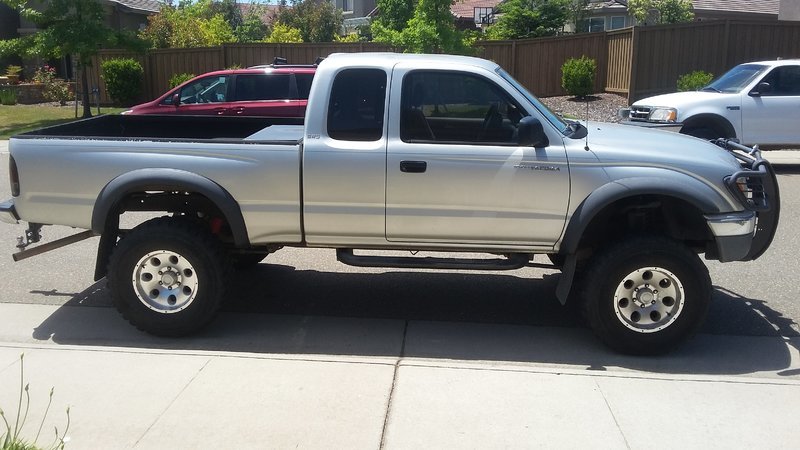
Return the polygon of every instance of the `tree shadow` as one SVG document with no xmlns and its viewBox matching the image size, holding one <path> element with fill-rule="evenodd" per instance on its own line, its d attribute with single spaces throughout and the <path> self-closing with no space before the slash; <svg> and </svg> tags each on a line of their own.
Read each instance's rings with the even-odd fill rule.
<svg viewBox="0 0 800 450">
<path fill-rule="evenodd" d="M 286 355 L 298 354 L 421 358 L 536 363 L 577 366 L 591 370 L 618 367 L 656 373 L 706 374 L 746 374 L 769 372 L 785 376 L 800 375 L 799 369 L 791 366 L 791 348 L 800 348 L 800 340 L 793 320 L 770 308 L 767 301 L 745 298 L 719 287 L 715 289 L 709 319 L 699 335 L 669 355 L 657 357 L 631 357 L 614 353 L 598 342 L 582 324 L 574 308 L 560 306 L 554 295 L 558 273 L 533 280 L 511 274 L 444 272 L 339 273 L 297 270 L 289 266 L 261 264 L 251 270 L 240 272 L 231 281 L 231 292 L 220 316 L 208 328 L 190 337 L 174 339 L 159 338 L 142 333 L 123 321 L 112 308 L 103 280 L 72 298 L 35 329 L 32 337 L 62 344 L 168 349 L 241 352 Z"/>
</svg>

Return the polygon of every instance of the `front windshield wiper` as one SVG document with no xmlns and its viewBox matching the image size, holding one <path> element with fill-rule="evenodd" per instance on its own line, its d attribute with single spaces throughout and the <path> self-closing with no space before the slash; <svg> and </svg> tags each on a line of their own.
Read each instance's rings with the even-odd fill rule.
<svg viewBox="0 0 800 450">
<path fill-rule="evenodd" d="M 715 88 L 711 86 L 706 86 L 699 90 L 702 91 L 711 91 L 719 93 L 723 92 L 719 89 Z"/>
</svg>

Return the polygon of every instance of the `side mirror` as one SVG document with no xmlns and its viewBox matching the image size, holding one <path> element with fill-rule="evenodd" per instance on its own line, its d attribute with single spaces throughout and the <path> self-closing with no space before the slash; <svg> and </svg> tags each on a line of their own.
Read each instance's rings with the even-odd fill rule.
<svg viewBox="0 0 800 450">
<path fill-rule="evenodd" d="M 771 92 L 771 85 L 767 82 L 761 82 L 748 94 L 751 96 L 760 96 L 768 93 Z"/>
<path fill-rule="evenodd" d="M 177 107 L 178 106 L 179 106 L 181 102 L 179 93 L 177 93 L 172 96 L 172 105 Z"/>
<path fill-rule="evenodd" d="M 526 116 L 521 119 L 518 124 L 518 144 L 521 146 L 528 146 L 536 148 L 545 147 L 549 145 L 549 141 L 543 129 L 541 121 L 537 118 L 530 116 Z"/>
</svg>

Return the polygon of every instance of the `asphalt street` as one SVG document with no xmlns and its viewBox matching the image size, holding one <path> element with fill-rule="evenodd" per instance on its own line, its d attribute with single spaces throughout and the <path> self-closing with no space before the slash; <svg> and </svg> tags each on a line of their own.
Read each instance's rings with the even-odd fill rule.
<svg viewBox="0 0 800 450">
<path fill-rule="evenodd" d="M 559 272 L 530 268 L 504 272 L 420 271 L 354 268 L 338 263 L 333 250 L 317 249 L 282 249 L 254 269 L 236 274 L 232 282 L 236 289 L 224 309 L 230 312 L 284 316 L 290 321 L 295 317 L 359 318 L 427 321 L 455 325 L 460 323 L 518 325 L 530 327 L 582 327 L 575 312 L 558 304 L 553 293 Z M 778 176 L 782 197 L 782 212 L 779 230 L 769 251 L 756 262 L 721 264 L 706 260 L 715 288 L 710 314 L 700 333 L 736 336 L 778 336 L 786 338 L 799 336 L 800 291 L 795 270 L 800 250 L 800 173 L 783 173 Z M 17 263 L 12 261 L 17 236 L 24 234 L 24 226 L 2 225 L 0 231 L 0 302 L 111 308 L 104 280 L 96 283 L 92 280 L 97 237 Z M 43 229 L 45 242 L 81 231 L 55 226 Z M 0 172 L 0 200 L 10 196 L 6 169 Z M 0 152 L 0 167 L 7 167 L 8 155 Z M 57 340 L 59 329 L 51 329 L 47 334 Z M 128 224 L 136 221 L 136 217 L 127 219 Z"/>
</svg>

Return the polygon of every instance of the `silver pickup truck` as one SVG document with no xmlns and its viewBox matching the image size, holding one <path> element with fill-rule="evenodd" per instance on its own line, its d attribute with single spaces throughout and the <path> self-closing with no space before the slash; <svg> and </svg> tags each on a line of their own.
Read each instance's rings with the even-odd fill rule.
<svg viewBox="0 0 800 450">
<path fill-rule="evenodd" d="M 159 335 L 184 335 L 210 323 L 226 295 L 227 271 L 255 263 L 282 246 L 336 248 L 339 261 L 354 266 L 493 270 L 515 269 L 531 264 L 535 254 L 544 254 L 561 273 L 556 295 L 563 302 L 579 302 L 591 329 L 606 343 L 622 353 L 653 354 L 670 350 L 700 327 L 710 304 L 712 287 L 708 271 L 698 255 L 721 261 L 745 261 L 757 258 L 769 247 L 778 224 L 779 194 L 774 172 L 758 151 L 725 140 L 713 143 L 682 135 L 610 124 L 566 121 L 554 114 L 495 63 L 465 56 L 374 54 L 335 54 L 320 64 L 311 91 L 305 121 L 301 125 L 278 119 L 133 116 L 107 116 L 48 128 L 12 137 L 10 144 L 10 175 L 13 199 L 0 204 L 0 218 L 7 222 L 27 221 L 29 225 L 20 247 L 39 241 L 44 224 L 60 224 L 88 230 L 75 236 L 19 251 L 17 260 L 93 235 L 100 235 L 95 279 L 107 278 L 115 306 L 135 327 Z M 120 229 L 119 216 L 128 210 L 166 213 L 130 229 Z M 450 252 L 451 257 L 386 256 L 375 249 Z M 465 257 L 464 253 L 487 253 L 486 257 Z"/>
</svg>

